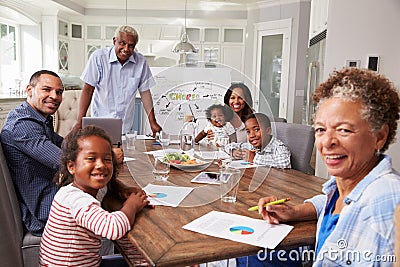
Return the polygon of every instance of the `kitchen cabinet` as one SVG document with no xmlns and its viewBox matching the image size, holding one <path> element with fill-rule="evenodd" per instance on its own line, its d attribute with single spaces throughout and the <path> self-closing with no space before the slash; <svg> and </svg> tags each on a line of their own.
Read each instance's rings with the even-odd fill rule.
<svg viewBox="0 0 400 267">
<path fill-rule="evenodd" d="M 310 39 L 327 29 L 328 15 L 329 4 L 329 0 L 311 0 L 311 6 L 309 38 Z"/>
<path fill-rule="evenodd" d="M 113 38 L 116 30 L 118 26 L 114 25 L 86 25 L 86 38 L 84 42 L 85 43 L 84 48 L 84 53 L 83 57 L 86 59 L 84 65 L 94 51 L 101 48 L 110 47 L 113 45 Z"/>
<path fill-rule="evenodd" d="M 224 45 L 222 46 L 221 57 L 221 63 L 239 71 L 241 73 L 245 72 L 244 71 L 244 60 L 245 50 L 243 45 Z"/>
<path fill-rule="evenodd" d="M 188 59 L 187 62 L 192 63 L 199 61 L 204 61 L 205 66 L 212 66 L 218 63 L 229 66 L 242 72 L 244 69 L 244 28 L 236 27 L 238 28 L 226 27 L 191 27 L 186 29 L 187 31 L 190 42 L 198 49 L 198 54 L 187 54 Z"/>
<path fill-rule="evenodd" d="M 187 33 L 190 41 L 195 47 L 199 52 L 196 54 L 191 54 L 187 55 L 187 62 L 194 64 L 197 64 L 198 61 L 203 61 L 207 65 L 214 65 L 221 62 L 220 57 L 220 28 L 214 27 L 192 27 L 187 29 Z"/>
<path fill-rule="evenodd" d="M 142 25 L 141 36 L 139 37 L 148 40 L 159 40 L 160 38 L 162 25 L 148 24 L 144 24 L 146 25 Z"/>
<path fill-rule="evenodd" d="M 245 32 L 243 28 L 230 28 L 225 27 L 227 28 L 223 28 L 222 34 L 223 43 L 222 41 L 221 62 L 223 64 L 229 66 L 237 70 L 242 73 L 244 72 L 244 62 L 245 48 L 244 44 L 245 36 Z"/>
<path fill-rule="evenodd" d="M 80 24 L 71 23 L 71 36 L 72 38 L 81 39 L 83 38 L 83 26 L 84 25 Z"/>
<path fill-rule="evenodd" d="M 58 23 L 58 35 L 65 37 L 68 37 L 68 22 L 61 20 L 59 20 Z"/>
<path fill-rule="evenodd" d="M 63 38 L 59 38 L 58 43 L 58 68 L 59 72 L 64 73 L 68 73 L 69 69 L 69 47 L 69 43 L 67 39 Z"/>
<path fill-rule="evenodd" d="M 0 98 L 0 129 L 1 129 L 7 117 L 9 112 L 24 101 L 27 98 Z"/>
<path fill-rule="evenodd" d="M 179 25 L 163 25 L 161 29 L 160 38 L 160 40 L 179 40 L 182 34 L 182 31 L 183 27 Z"/>
</svg>

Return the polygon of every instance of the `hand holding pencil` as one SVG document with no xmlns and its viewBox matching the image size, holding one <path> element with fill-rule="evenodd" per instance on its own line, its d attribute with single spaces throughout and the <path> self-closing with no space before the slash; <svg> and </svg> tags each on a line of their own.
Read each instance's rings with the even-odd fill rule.
<svg viewBox="0 0 400 267">
<path fill-rule="evenodd" d="M 258 205 L 249 209 L 250 210 L 258 210 L 259 214 L 261 214 L 264 220 L 271 224 L 278 224 L 281 222 L 291 221 L 293 218 L 294 210 L 292 205 L 286 205 L 286 201 L 290 201 L 290 197 L 279 199 L 273 195 L 269 197 L 261 198 L 258 203 Z M 260 211 L 259 207 L 263 207 Z"/>
<path fill-rule="evenodd" d="M 276 205 L 284 203 L 287 201 L 290 201 L 290 198 L 288 197 L 286 198 L 285 198 L 269 202 L 263 205 L 263 207 L 266 207 L 270 205 Z M 247 209 L 250 211 L 255 211 L 259 210 L 259 207 L 258 206 L 254 206 Z"/>
</svg>

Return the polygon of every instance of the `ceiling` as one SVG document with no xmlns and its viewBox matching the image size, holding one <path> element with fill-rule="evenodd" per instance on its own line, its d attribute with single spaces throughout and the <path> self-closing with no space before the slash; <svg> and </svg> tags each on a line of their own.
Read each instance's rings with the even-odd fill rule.
<svg viewBox="0 0 400 267">
<path fill-rule="evenodd" d="M 68 12 L 76 12 L 84 15 L 89 9 L 118 9 L 139 10 L 184 10 L 185 6 L 185 0 L 108 0 L 14 0 L 17 2 L 23 2 L 28 5 L 41 9 L 59 9 Z M 243 11 L 258 3 L 272 1 L 270 0 L 191 0 L 187 0 L 187 10 L 237 10 Z"/>
</svg>

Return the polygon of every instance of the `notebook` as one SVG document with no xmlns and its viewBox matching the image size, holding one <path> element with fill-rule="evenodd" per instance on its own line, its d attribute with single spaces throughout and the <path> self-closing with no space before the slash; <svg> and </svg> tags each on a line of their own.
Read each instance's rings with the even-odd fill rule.
<svg viewBox="0 0 400 267">
<path fill-rule="evenodd" d="M 114 118 L 94 117 L 83 117 L 82 120 L 82 127 L 84 127 L 88 125 L 94 125 L 103 128 L 108 134 L 111 138 L 113 145 L 115 145 L 119 147 L 122 143 L 121 139 L 122 133 L 122 119 L 118 118 Z"/>
</svg>

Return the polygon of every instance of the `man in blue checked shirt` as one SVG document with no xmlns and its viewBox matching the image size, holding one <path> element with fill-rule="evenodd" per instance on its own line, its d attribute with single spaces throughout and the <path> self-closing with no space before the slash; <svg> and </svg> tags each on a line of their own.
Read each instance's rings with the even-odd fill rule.
<svg viewBox="0 0 400 267">
<path fill-rule="evenodd" d="M 48 218 L 51 204 L 58 189 L 53 179 L 60 166 L 62 137 L 54 132 L 52 116 L 60 106 L 64 89 L 61 79 L 56 73 L 46 70 L 39 70 L 32 75 L 26 89 L 27 95 L 27 100 L 10 112 L 2 129 L 0 139 L 20 205 L 23 220 L 26 230 L 37 236 L 41 236 Z M 127 187 L 122 184 L 116 184 L 117 190 L 129 193 L 138 190 L 132 187 Z M 123 151 L 119 148 L 112 148 L 121 164 L 123 159 Z M 96 196 L 100 201 L 107 191 L 103 190 Z"/>
<path fill-rule="evenodd" d="M 62 102 L 62 95 L 64 90 L 62 82 L 60 78 L 56 73 L 46 70 L 41 70 L 33 74 L 26 89 L 27 95 L 27 100 L 10 112 L 4 125 L 1 132 L 0 138 L 9 169 L 20 204 L 23 221 L 27 230 L 33 234 L 40 236 L 47 221 L 51 204 L 54 196 L 57 191 L 57 185 L 52 180 L 60 165 L 61 149 L 60 149 L 63 138 L 54 132 L 52 116 L 56 111 Z"/>
</svg>

